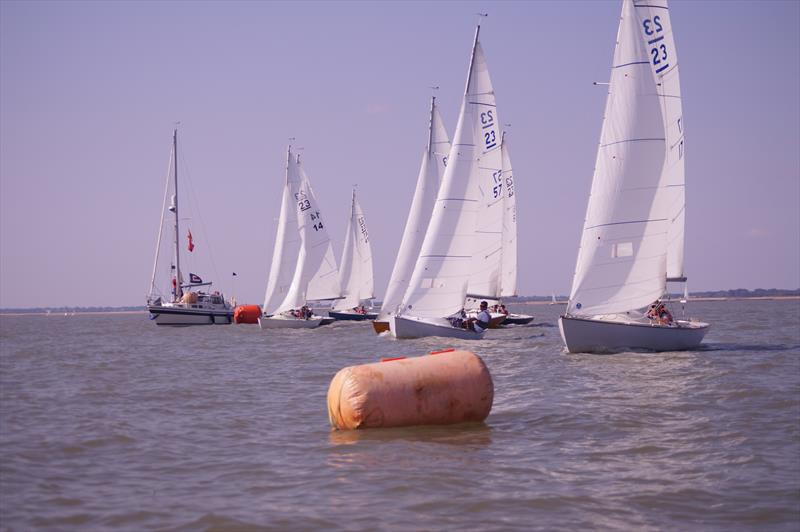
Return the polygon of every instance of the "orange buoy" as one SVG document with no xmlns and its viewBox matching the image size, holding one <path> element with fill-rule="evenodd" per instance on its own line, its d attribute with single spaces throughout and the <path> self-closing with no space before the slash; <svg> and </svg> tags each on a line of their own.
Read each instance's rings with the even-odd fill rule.
<svg viewBox="0 0 800 532">
<path fill-rule="evenodd" d="M 261 308 L 257 305 L 239 305 L 234 310 L 234 322 L 238 324 L 257 324 L 258 320 L 261 315 Z"/>
<path fill-rule="evenodd" d="M 381 362 L 343 368 L 332 379 L 327 396 L 328 413 L 331 425 L 337 429 L 350 429 L 423 425 L 442 425 L 473 421 L 483 421 L 489 415 L 493 400 L 493 383 L 488 369 L 480 357 L 468 351 L 446 350 L 437 352 L 435 356 L 428 355 L 419 357 L 385 359 Z"/>
</svg>

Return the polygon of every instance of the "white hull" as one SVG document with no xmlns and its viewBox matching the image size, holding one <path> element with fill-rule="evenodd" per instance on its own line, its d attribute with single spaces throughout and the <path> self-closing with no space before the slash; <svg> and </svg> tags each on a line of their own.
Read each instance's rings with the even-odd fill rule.
<svg viewBox="0 0 800 532">
<path fill-rule="evenodd" d="M 281 315 L 267 317 L 263 316 L 259 319 L 259 324 L 262 329 L 305 329 L 316 328 L 322 324 L 323 318 L 319 316 L 313 316 L 308 319 L 289 317 Z"/>
<path fill-rule="evenodd" d="M 468 330 L 454 327 L 444 318 L 433 318 L 427 319 L 411 317 L 404 317 L 392 316 L 389 321 L 391 333 L 394 337 L 404 339 L 431 337 L 442 337 L 464 339 L 481 339 L 484 334 Z"/>
<path fill-rule="evenodd" d="M 629 350 L 638 351 L 673 351 L 688 350 L 698 347 L 708 330 L 710 325 L 701 322 L 677 321 L 677 326 L 654 325 L 643 323 L 605 320 L 562 316 L 558 321 L 561 334 L 568 351 L 572 353 L 591 352 L 616 352 Z"/>
<path fill-rule="evenodd" d="M 152 319 L 158 325 L 175 325 L 179 326 L 194 325 L 231 324 L 233 321 L 233 311 L 225 309 L 218 310 L 206 309 L 196 309 L 153 305 L 147 307 Z"/>
</svg>

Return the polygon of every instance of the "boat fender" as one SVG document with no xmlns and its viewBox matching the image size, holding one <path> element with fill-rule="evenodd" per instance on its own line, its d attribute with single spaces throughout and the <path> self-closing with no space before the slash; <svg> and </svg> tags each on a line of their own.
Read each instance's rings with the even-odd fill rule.
<svg viewBox="0 0 800 532">
<path fill-rule="evenodd" d="M 403 357 L 387 358 L 380 362 L 343 368 L 332 378 L 327 395 L 328 416 L 332 427 L 340 430 L 421 425 L 443 425 L 466 422 L 482 422 L 491 412 L 494 391 L 491 376 L 483 360 L 472 352 L 451 349 L 430 353 L 437 356 Z"/>
</svg>

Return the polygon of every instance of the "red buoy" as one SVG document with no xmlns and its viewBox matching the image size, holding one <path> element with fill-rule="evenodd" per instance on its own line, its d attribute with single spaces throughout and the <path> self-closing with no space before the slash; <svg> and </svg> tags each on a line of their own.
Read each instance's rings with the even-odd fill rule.
<svg viewBox="0 0 800 532">
<path fill-rule="evenodd" d="M 261 308 L 257 305 L 239 305 L 234 310 L 234 322 L 238 324 L 257 324 L 258 320 L 261 315 Z"/>
</svg>

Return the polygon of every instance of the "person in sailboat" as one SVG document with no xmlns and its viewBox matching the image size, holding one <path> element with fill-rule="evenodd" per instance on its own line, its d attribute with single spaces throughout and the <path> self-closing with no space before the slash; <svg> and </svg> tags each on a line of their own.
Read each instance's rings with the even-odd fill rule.
<svg viewBox="0 0 800 532">
<path fill-rule="evenodd" d="M 673 322 L 673 318 L 671 314 L 664 304 L 661 300 L 657 300 L 648 307 L 647 317 L 660 325 L 671 325 Z"/>
<path fill-rule="evenodd" d="M 488 304 L 485 300 L 480 303 L 480 310 L 476 317 L 470 318 L 466 321 L 466 325 L 467 329 L 480 333 L 489 328 L 491 317 L 488 311 Z"/>
</svg>

